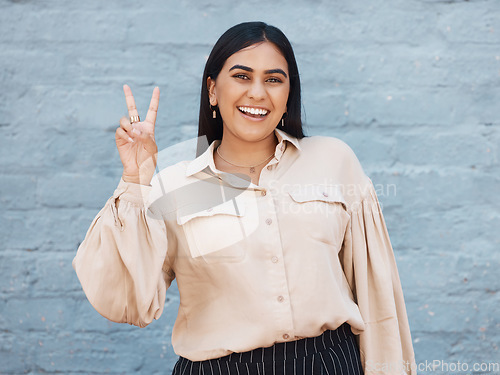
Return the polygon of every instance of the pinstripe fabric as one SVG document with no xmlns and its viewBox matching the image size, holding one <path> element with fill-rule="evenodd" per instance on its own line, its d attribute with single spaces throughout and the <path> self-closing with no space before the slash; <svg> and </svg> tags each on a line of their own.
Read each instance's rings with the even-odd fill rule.
<svg viewBox="0 0 500 375">
<path fill-rule="evenodd" d="M 181 356 L 175 365 L 172 375 L 255 375 L 358 375 L 363 374 L 358 346 L 349 325 L 345 322 L 335 330 L 327 330 L 318 337 L 306 338 L 295 341 L 278 343 L 266 348 L 258 348 L 247 352 L 235 353 L 222 357 L 203 361 L 192 361 Z"/>
</svg>

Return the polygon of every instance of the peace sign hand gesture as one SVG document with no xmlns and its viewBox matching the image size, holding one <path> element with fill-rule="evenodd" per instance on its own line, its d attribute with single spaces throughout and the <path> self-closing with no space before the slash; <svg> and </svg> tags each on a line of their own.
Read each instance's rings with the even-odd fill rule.
<svg viewBox="0 0 500 375">
<path fill-rule="evenodd" d="M 131 123 L 130 118 L 122 117 L 120 121 L 120 126 L 115 133 L 115 138 L 117 147 L 123 167 L 123 173 L 122 177 L 124 181 L 149 185 L 151 181 L 155 171 L 157 159 L 158 148 L 155 141 L 154 132 L 160 94 L 159 88 L 157 86 L 153 92 L 149 108 L 146 117 L 144 121 Z M 130 87 L 124 84 L 123 88 L 129 115 L 129 117 L 139 116 L 135 103 Z"/>
</svg>

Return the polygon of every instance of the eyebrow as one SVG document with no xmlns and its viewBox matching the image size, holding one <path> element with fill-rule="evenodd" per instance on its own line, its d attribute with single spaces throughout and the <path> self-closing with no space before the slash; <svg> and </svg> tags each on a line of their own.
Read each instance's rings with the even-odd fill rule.
<svg viewBox="0 0 500 375">
<path fill-rule="evenodd" d="M 287 74 L 281 69 L 277 68 L 278 69 L 272 69 L 264 71 L 265 74 L 269 74 L 276 73 L 282 74 L 285 78 L 287 78 Z M 228 70 L 230 71 L 236 69 L 241 69 L 249 72 L 253 72 L 254 71 L 252 68 L 242 65 L 235 65 Z"/>
</svg>

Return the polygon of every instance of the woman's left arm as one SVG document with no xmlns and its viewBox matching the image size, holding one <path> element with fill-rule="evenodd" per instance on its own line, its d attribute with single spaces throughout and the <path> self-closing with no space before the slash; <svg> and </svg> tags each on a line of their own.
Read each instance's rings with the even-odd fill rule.
<svg viewBox="0 0 500 375">
<path fill-rule="evenodd" d="M 352 176 L 357 175 L 350 181 L 356 181 L 358 190 L 350 200 L 349 211 L 351 216 L 339 256 L 346 277 L 365 323 L 365 329 L 357 338 L 365 374 L 389 375 L 416 374 L 416 366 L 410 330 L 401 283 L 393 250 L 377 195 L 371 179 L 364 173 L 358 160 L 352 151 L 350 158 Z"/>
</svg>

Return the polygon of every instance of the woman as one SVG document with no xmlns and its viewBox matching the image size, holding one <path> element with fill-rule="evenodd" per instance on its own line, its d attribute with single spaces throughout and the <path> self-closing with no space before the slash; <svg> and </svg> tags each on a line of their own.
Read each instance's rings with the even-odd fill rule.
<svg viewBox="0 0 500 375">
<path fill-rule="evenodd" d="M 141 123 L 129 86 L 123 86 L 130 119 L 122 118 L 116 133 L 116 142 L 124 169 L 119 185 L 92 223 L 72 263 L 87 296 L 97 311 L 110 320 L 144 327 L 162 314 L 168 287 L 176 277 L 180 295 L 180 304 L 172 335 L 173 348 L 179 357 L 172 374 L 338 374 L 415 374 L 415 362 L 403 295 L 393 251 L 373 185 L 350 147 L 338 138 L 319 136 L 305 137 L 302 131 L 299 75 L 291 44 L 279 29 L 261 22 L 246 22 L 230 28 L 217 41 L 207 61 L 202 82 L 199 128 L 199 153 L 193 161 L 183 161 L 154 174 L 157 156 L 154 130 L 160 90 L 155 87 L 146 119 Z"/>
</svg>

